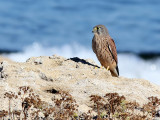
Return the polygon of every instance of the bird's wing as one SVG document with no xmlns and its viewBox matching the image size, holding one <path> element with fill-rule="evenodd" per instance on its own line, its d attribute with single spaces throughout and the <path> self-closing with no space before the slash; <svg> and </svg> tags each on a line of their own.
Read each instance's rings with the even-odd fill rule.
<svg viewBox="0 0 160 120">
<path fill-rule="evenodd" d="M 110 52 L 111 53 L 113 58 L 116 62 L 117 63 L 118 63 L 117 54 L 115 43 L 113 39 L 111 37 L 109 41 L 108 39 L 108 48 Z"/>
</svg>

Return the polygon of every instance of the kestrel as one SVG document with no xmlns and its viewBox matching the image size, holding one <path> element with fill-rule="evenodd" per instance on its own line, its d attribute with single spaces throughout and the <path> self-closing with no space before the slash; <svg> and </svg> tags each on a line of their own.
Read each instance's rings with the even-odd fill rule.
<svg viewBox="0 0 160 120">
<path fill-rule="evenodd" d="M 94 33 L 94 36 L 92 40 L 92 48 L 97 57 L 103 67 L 104 66 L 108 71 L 109 69 L 112 75 L 113 76 L 118 77 L 119 75 L 118 63 L 116 47 L 114 41 L 110 36 L 107 29 L 104 25 L 98 25 L 94 27 L 92 32 Z"/>
</svg>

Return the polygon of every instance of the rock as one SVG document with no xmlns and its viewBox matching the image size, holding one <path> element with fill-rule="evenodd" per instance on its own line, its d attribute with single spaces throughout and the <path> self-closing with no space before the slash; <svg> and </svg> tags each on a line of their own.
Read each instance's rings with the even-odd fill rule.
<svg viewBox="0 0 160 120">
<path fill-rule="evenodd" d="M 53 81 L 53 79 L 49 77 L 47 77 L 44 73 L 40 73 L 39 75 L 41 79 L 48 81 Z"/>
<path fill-rule="evenodd" d="M 8 62 L 7 61 L 3 61 L 2 63 L 1 61 L 0 70 L 0 79 L 4 79 L 7 78 L 8 74 L 7 76 L 7 73 L 6 73 L 4 68 L 7 68 Z"/>
<path fill-rule="evenodd" d="M 41 58 L 38 58 L 34 60 L 34 62 L 36 65 L 41 64 L 43 63 Z"/>
<path fill-rule="evenodd" d="M 51 55 L 53 56 L 49 56 L 49 59 L 64 59 L 66 58 L 56 55 Z"/>
<path fill-rule="evenodd" d="M 10 91 L 17 93 L 20 86 L 29 86 L 40 96 L 42 100 L 48 103 L 55 95 L 56 98 L 57 94 L 56 93 L 61 90 L 64 91 L 69 92 L 76 101 L 79 106 L 79 112 L 85 112 L 92 108 L 90 108 L 90 100 L 89 95 L 98 95 L 103 96 L 107 93 L 113 93 L 117 92 L 120 95 L 124 95 L 128 101 L 136 101 L 142 105 L 148 102 L 148 97 L 152 96 L 156 96 L 160 99 L 160 86 L 153 84 L 146 80 L 140 79 L 131 79 L 123 77 L 112 77 L 109 71 L 104 70 L 106 69 L 101 69 L 91 60 L 86 60 L 78 58 L 77 57 L 68 59 L 60 56 L 53 55 L 49 57 L 47 56 L 35 57 L 29 58 L 26 62 L 22 63 L 7 61 L 8 62 L 3 61 L 0 66 L 0 79 L 6 79 L 4 81 L 0 80 L 0 109 L 8 110 L 8 100 L 3 97 L 5 92 Z M 16 109 L 21 109 L 21 105 L 18 101 L 10 105 Z M 97 67 L 97 69 L 94 68 Z"/>
<path fill-rule="evenodd" d="M 4 61 L 6 61 L 13 62 L 11 60 L 5 57 L 0 56 L 0 63 Z"/>
</svg>

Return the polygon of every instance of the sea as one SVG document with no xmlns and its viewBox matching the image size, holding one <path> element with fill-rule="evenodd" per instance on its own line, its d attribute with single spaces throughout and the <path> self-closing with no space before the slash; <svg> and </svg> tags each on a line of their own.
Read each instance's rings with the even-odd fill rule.
<svg viewBox="0 0 160 120">
<path fill-rule="evenodd" d="M 78 57 L 84 59 L 93 59 L 99 66 L 100 64 L 92 50 L 92 39 L 93 35 L 92 30 L 95 25 L 102 24 L 106 26 L 110 35 L 114 39 L 118 53 L 118 63 L 120 74 L 120 76 L 131 78 L 140 78 L 148 80 L 155 84 L 160 85 L 160 0 L 0 0 L 0 55 L 11 59 L 18 62 L 25 62 L 29 57 L 38 56 L 50 56 L 54 54 L 68 58 L 73 57 Z"/>
</svg>

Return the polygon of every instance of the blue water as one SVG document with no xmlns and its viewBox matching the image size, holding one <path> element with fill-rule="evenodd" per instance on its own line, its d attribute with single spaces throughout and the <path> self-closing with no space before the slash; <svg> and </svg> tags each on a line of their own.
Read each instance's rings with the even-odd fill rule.
<svg viewBox="0 0 160 120">
<path fill-rule="evenodd" d="M 123 76 L 133 78 L 143 78 L 160 85 L 160 56 L 148 60 L 140 58 L 137 53 L 145 53 L 150 55 L 150 53 L 160 54 L 160 0 L 0 0 L 0 50 L 1 55 L 8 57 L 13 60 L 22 62 L 30 57 L 35 56 L 50 55 L 57 54 L 66 57 L 78 57 L 86 59 L 89 58 L 94 59 L 98 65 L 99 64 L 98 60 L 93 52 L 91 47 L 91 43 L 93 35 L 91 31 L 94 26 L 98 24 L 104 24 L 108 29 L 111 36 L 115 41 L 119 53 L 118 56 L 118 63 L 120 72 L 120 76 Z M 6 51 L 11 53 L 6 55 Z M 19 51 L 15 54 L 14 51 Z"/>
<path fill-rule="evenodd" d="M 91 32 L 94 25 L 100 24 L 104 24 L 108 29 L 110 34 L 115 41 L 116 42 L 118 51 L 145 52 L 160 52 L 160 13 L 159 15 L 160 7 L 160 0 L 82 0 L 30 0 L 0 0 L 0 39 L 1 43 L 0 45 L 0 49 L 18 50 L 22 50 L 26 46 L 30 45 L 34 42 L 38 42 L 44 46 L 61 46 L 65 44 L 77 43 L 91 48 L 91 40 L 93 35 Z"/>
</svg>

